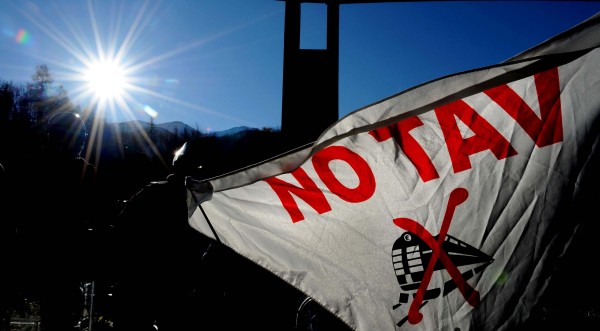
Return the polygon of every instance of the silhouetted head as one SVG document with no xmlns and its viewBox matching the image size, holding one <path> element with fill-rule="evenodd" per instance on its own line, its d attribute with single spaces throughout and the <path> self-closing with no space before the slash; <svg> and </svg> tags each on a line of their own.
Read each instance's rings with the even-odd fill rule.
<svg viewBox="0 0 600 331">
<path fill-rule="evenodd" d="M 205 156 L 198 141 L 190 141 L 183 144 L 180 148 L 175 151 L 173 162 L 174 173 L 179 175 L 190 176 L 200 179 L 202 167 L 202 161 Z"/>
<path fill-rule="evenodd" d="M 52 116 L 49 120 L 47 126 L 47 148 L 50 152 L 59 154 L 60 156 L 71 157 L 77 157 L 81 155 L 85 145 L 87 137 L 87 132 L 85 124 L 78 114 L 67 112 L 61 112 Z"/>
</svg>

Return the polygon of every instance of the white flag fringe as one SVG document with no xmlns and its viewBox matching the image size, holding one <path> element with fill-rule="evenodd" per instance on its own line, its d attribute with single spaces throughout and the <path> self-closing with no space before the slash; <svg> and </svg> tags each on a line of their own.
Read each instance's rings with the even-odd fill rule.
<svg viewBox="0 0 600 331">
<path fill-rule="evenodd" d="M 213 190 L 211 199 L 201 204 L 221 242 L 309 295 L 355 330 L 507 330 L 524 323 L 546 288 L 558 257 L 566 250 L 582 220 L 566 217 L 576 201 L 588 162 L 594 155 L 599 134 L 600 92 L 600 14 L 583 23 L 499 65 L 448 76 L 414 88 L 349 114 L 326 130 L 313 145 L 238 172 L 210 180 Z M 215 237 L 196 204 L 190 205 L 190 225 L 210 237 Z M 201 201 L 206 189 L 194 190 L 190 179 L 190 202 Z"/>
</svg>

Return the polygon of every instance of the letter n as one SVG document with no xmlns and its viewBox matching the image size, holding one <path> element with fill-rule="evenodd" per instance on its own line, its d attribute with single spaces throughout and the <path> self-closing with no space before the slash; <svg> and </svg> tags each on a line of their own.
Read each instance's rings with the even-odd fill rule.
<svg viewBox="0 0 600 331">
<path fill-rule="evenodd" d="M 275 177 L 269 178 L 265 180 L 275 192 L 281 201 L 283 206 L 289 214 L 293 223 L 295 223 L 304 219 L 304 217 L 292 195 L 292 193 L 304 201 L 320 214 L 322 214 L 331 210 L 331 208 L 324 194 L 302 168 L 298 168 L 290 174 L 300 183 L 301 187 L 299 187 Z"/>
</svg>

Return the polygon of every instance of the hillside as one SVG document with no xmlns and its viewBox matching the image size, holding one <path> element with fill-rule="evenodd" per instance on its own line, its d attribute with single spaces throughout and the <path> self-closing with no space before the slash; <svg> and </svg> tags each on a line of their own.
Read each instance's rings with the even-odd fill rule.
<svg viewBox="0 0 600 331">
<path fill-rule="evenodd" d="M 155 129 L 159 132 L 166 133 L 170 133 L 180 137 L 186 136 L 203 135 L 209 135 L 218 137 L 222 137 L 250 130 L 255 130 L 257 129 L 244 126 L 235 127 L 220 131 L 214 131 L 209 133 L 201 132 L 194 128 L 180 121 L 171 121 L 173 122 L 155 123 Z M 118 129 L 120 133 L 129 134 L 142 130 L 148 131 L 151 123 L 139 120 L 133 120 L 135 121 L 118 122 L 110 123 L 113 128 Z"/>
</svg>

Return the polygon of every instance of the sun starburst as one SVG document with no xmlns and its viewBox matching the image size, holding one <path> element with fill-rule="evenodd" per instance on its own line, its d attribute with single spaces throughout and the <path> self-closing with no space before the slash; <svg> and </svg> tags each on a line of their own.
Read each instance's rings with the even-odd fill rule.
<svg viewBox="0 0 600 331">
<path fill-rule="evenodd" d="M 114 60 L 110 61 L 96 62 L 92 62 L 85 72 L 84 77 L 87 82 L 87 88 L 95 97 L 95 98 L 104 102 L 114 102 L 115 99 L 122 98 L 127 89 L 128 83 L 128 78 L 121 64 Z"/>
<path fill-rule="evenodd" d="M 149 51 L 154 45 L 148 46 L 143 33 L 154 22 L 158 13 L 165 9 L 160 2 L 145 1 L 130 7 L 122 6 L 96 6 L 96 2 L 88 1 L 75 6 L 57 7 L 54 16 L 47 16 L 44 12 L 37 10 L 21 10 L 22 14 L 58 47 L 68 53 L 69 59 L 40 56 L 40 60 L 60 70 L 54 70 L 56 81 L 69 84 L 69 95 L 74 104 L 81 106 L 83 118 L 93 117 L 95 122 L 91 125 L 89 146 L 102 143 L 103 126 L 106 122 L 135 120 L 146 117 L 156 119 L 164 109 L 160 105 L 166 103 L 172 106 L 168 111 L 176 111 L 175 107 L 182 107 L 203 113 L 239 121 L 238 119 L 191 102 L 182 100 L 170 94 L 161 93 L 160 84 L 178 81 L 170 77 L 158 77 L 151 71 L 165 61 L 243 28 L 243 24 L 202 39 L 192 40 L 178 47 L 166 49 L 163 53 L 153 53 Z M 156 154 L 161 154 L 144 129 L 140 126 L 138 132 Z M 77 8 L 79 16 L 87 12 L 87 19 L 73 20 L 68 14 L 72 13 L 73 7 Z M 116 139 L 121 139 L 117 131 Z M 106 17 L 115 18 L 107 21 Z"/>
</svg>

